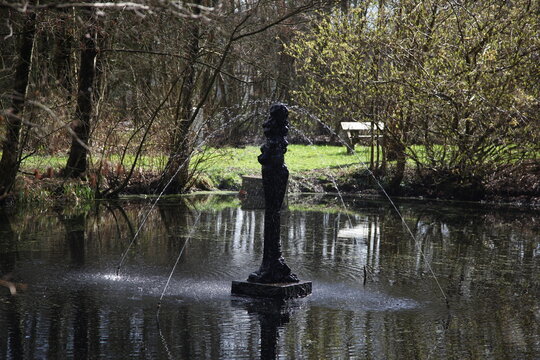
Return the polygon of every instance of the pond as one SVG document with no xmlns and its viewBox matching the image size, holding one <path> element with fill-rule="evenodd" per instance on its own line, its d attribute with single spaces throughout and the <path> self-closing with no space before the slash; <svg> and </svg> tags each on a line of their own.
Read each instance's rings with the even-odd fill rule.
<svg viewBox="0 0 540 360">
<path fill-rule="evenodd" d="M 243 210 L 234 195 L 212 194 L 163 199 L 152 210 L 150 202 L 131 199 L 116 203 L 100 203 L 89 209 L 40 210 L 36 208 L 14 211 L 0 210 L 0 276 L 19 284 L 20 291 L 13 297 L 7 287 L 0 287 L 0 359 L 72 358 L 77 359 L 274 359 L 538 359 L 540 355 L 540 215 L 538 211 L 470 204 L 454 204 L 419 201 L 399 201 L 397 205 L 415 236 L 411 237 L 392 207 L 385 201 L 348 197 L 342 200 L 332 195 L 301 195 L 289 198 L 288 210 L 282 214 L 281 229 L 284 257 L 301 279 L 313 281 L 313 295 L 283 303 L 230 296 L 231 280 L 243 280 L 260 265 L 262 253 L 263 210 Z M 131 239 L 148 212 L 148 219 L 130 248 Z M 160 303 L 165 284 L 180 253 L 178 264 Z M 117 277 L 116 270 L 122 255 L 130 247 Z"/>
</svg>

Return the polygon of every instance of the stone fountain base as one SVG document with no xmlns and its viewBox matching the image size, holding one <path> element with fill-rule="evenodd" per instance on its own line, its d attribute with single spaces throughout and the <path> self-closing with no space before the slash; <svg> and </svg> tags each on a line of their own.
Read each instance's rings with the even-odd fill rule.
<svg viewBox="0 0 540 360">
<path fill-rule="evenodd" d="M 312 293 L 312 282 L 308 281 L 303 281 L 295 283 L 280 283 L 268 284 L 243 281 L 233 281 L 231 291 L 233 295 L 267 298 L 275 298 L 284 299 L 304 297 Z"/>
</svg>

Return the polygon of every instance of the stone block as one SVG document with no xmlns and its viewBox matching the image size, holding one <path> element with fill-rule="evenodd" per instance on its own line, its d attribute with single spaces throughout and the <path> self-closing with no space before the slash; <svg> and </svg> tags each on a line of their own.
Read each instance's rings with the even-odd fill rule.
<svg viewBox="0 0 540 360">
<path fill-rule="evenodd" d="M 240 200 L 241 198 L 242 209 L 246 210 L 259 209 L 265 209 L 265 203 L 263 185 L 262 176 L 242 176 L 242 187 L 239 194 Z M 282 210 L 288 210 L 288 202 L 287 193 L 286 193 L 283 201 Z"/>
</svg>

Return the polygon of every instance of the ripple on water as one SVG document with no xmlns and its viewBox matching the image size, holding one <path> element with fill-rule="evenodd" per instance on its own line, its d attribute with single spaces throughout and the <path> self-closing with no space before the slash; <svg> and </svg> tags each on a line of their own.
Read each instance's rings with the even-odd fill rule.
<svg viewBox="0 0 540 360">
<path fill-rule="evenodd" d="M 313 280 L 313 294 L 304 300 L 311 305 L 343 310 L 386 311 L 414 309 L 421 306 L 420 302 L 407 298 L 393 296 L 354 284 L 349 284 L 345 282 L 330 282 Z M 70 280 L 64 284 L 87 286 L 90 284 L 101 291 L 130 298 L 134 297 L 160 298 L 167 281 L 167 277 L 158 275 L 117 275 L 113 273 L 94 272 L 95 273 L 73 273 Z M 164 301 L 177 301 L 194 302 L 219 301 L 231 299 L 231 281 L 226 277 L 217 278 L 173 277 L 164 294 Z"/>
<path fill-rule="evenodd" d="M 365 288 L 360 288 L 341 283 L 315 283 L 313 286 L 313 293 L 309 300 L 312 305 L 321 306 L 343 310 L 357 310 L 360 308 L 365 311 L 407 310 L 417 308 L 422 305 L 418 302 L 411 299 L 394 297 L 379 292 L 375 292 Z"/>
</svg>

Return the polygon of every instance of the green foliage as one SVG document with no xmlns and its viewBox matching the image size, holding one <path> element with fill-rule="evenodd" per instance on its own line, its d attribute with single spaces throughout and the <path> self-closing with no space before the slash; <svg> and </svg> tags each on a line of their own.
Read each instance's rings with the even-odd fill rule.
<svg viewBox="0 0 540 360">
<path fill-rule="evenodd" d="M 61 178 L 51 179 L 44 179 L 38 180 L 26 177 L 18 179 L 15 185 L 15 193 L 17 196 L 17 203 L 23 205 L 37 204 L 45 206 L 52 206 L 56 204 L 63 204 L 67 203 L 71 205 L 80 205 L 87 204 L 94 200 L 94 192 L 87 182 L 79 180 L 66 180 Z"/>
<path fill-rule="evenodd" d="M 63 190 L 64 198 L 70 201 L 80 202 L 84 202 L 89 201 L 94 199 L 94 192 L 92 188 L 86 183 L 78 181 L 69 181 L 63 184 Z"/>
<path fill-rule="evenodd" d="M 27 205 L 32 204 L 40 204 L 46 206 L 50 206 L 54 204 L 54 193 L 49 189 L 43 187 L 31 186 L 25 182 L 17 180 L 15 186 L 15 192 L 17 200 L 17 204 Z"/>
<path fill-rule="evenodd" d="M 337 128 L 338 121 L 384 121 L 387 139 L 401 144 L 418 168 L 444 169 L 462 177 L 482 177 L 497 166 L 536 157 L 540 148 L 540 36 L 540 3 L 522 0 L 510 2 L 489 1 L 452 3 L 436 0 L 401 0 L 390 2 L 369 1 L 345 14 L 338 12 L 323 16 L 309 32 L 300 33 L 286 51 L 297 60 L 296 67 L 301 80 L 295 94 L 297 102 Z"/>
</svg>

